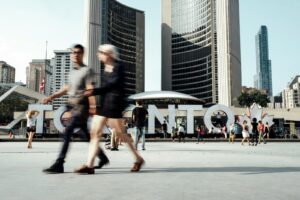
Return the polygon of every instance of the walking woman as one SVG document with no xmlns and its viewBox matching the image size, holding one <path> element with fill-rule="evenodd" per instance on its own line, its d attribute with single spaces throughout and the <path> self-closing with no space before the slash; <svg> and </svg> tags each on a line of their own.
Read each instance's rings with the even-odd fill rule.
<svg viewBox="0 0 300 200">
<path fill-rule="evenodd" d="M 250 145 L 250 143 L 249 136 L 250 138 L 249 129 L 249 125 L 248 127 L 247 122 L 248 121 L 244 120 L 242 126 L 243 128 L 242 133 L 243 137 L 241 145 L 243 145 L 245 140 L 247 140 L 249 145 Z"/>
<path fill-rule="evenodd" d="M 102 134 L 103 129 L 106 123 L 115 130 L 118 138 L 127 143 L 135 158 L 135 162 L 131 170 L 133 172 L 139 171 L 141 167 L 144 163 L 144 159 L 139 155 L 134 146 L 131 139 L 125 134 L 125 128 L 122 122 L 122 113 L 126 106 L 124 98 L 124 80 L 123 69 L 122 65 L 118 62 L 119 58 L 117 50 L 115 46 L 107 44 L 99 45 L 98 52 L 98 57 L 100 61 L 104 64 L 104 69 L 102 79 L 101 87 L 86 91 L 84 96 L 97 95 L 101 95 L 100 111 L 98 115 L 94 115 L 92 122 L 91 133 L 91 138 L 89 148 L 89 153 L 87 163 L 80 168 L 74 171 L 77 173 L 83 173 L 94 174 L 94 164 L 95 158 L 98 152 L 98 144 Z"/>
<path fill-rule="evenodd" d="M 36 130 L 35 123 L 36 123 L 36 119 L 39 113 L 39 111 L 33 110 L 29 110 L 26 115 L 27 121 L 27 127 L 28 139 L 28 143 L 27 148 L 31 149 L 32 147 L 32 141 Z"/>
</svg>

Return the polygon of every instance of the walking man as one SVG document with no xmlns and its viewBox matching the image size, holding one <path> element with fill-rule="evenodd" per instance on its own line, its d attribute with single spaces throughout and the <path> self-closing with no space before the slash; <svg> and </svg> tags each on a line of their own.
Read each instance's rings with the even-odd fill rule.
<svg viewBox="0 0 300 200">
<path fill-rule="evenodd" d="M 137 100 L 136 103 L 136 107 L 133 109 L 132 114 L 132 120 L 135 126 L 135 148 L 138 149 L 138 143 L 141 136 L 142 138 L 142 150 L 145 150 L 145 127 L 146 119 L 148 115 L 148 111 L 142 106 L 142 102 L 139 100 Z"/>
<path fill-rule="evenodd" d="M 71 60 L 74 64 L 73 70 L 70 72 L 68 84 L 63 86 L 61 89 L 50 96 L 43 99 L 43 103 L 46 104 L 54 99 L 62 96 L 68 93 L 69 97 L 67 107 L 67 108 L 72 114 L 70 122 L 67 125 L 64 131 L 64 140 L 58 157 L 53 165 L 48 168 L 43 170 L 43 172 L 48 173 L 64 173 L 64 164 L 66 155 L 68 150 L 71 137 L 75 128 L 81 128 L 88 138 L 91 138 L 87 129 L 87 120 L 90 114 L 92 115 L 96 113 L 96 101 L 94 96 L 87 97 L 83 96 L 83 92 L 88 89 L 94 89 L 94 74 L 92 68 L 87 66 L 83 62 L 84 48 L 81 44 L 77 44 L 72 47 Z M 103 165 L 108 164 L 109 160 L 101 149 L 99 155 L 100 161 L 99 166 L 96 168 L 101 168 Z"/>
<path fill-rule="evenodd" d="M 167 125 L 165 120 L 164 123 L 163 122 L 161 129 L 162 127 L 162 131 L 164 138 L 167 138 L 168 133 L 167 132 Z"/>
</svg>

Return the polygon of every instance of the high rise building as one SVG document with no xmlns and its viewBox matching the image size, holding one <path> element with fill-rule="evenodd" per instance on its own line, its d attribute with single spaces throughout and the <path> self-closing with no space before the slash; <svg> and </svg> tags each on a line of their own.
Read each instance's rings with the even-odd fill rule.
<svg viewBox="0 0 300 200">
<path fill-rule="evenodd" d="M 15 81 L 15 68 L 3 61 L 0 61 L 0 83 L 14 83 Z"/>
<path fill-rule="evenodd" d="M 43 93 L 47 96 L 51 94 L 52 82 L 52 67 L 49 59 L 33 59 L 29 64 L 29 65 L 26 69 L 26 86 L 31 89 L 37 92 Z M 43 88 L 40 86 L 44 85 Z"/>
<path fill-rule="evenodd" d="M 53 92 L 55 92 L 61 89 L 67 82 L 69 78 L 70 71 L 72 70 L 72 63 L 70 60 L 70 56 L 71 50 L 69 49 L 67 50 L 55 50 L 54 52 L 55 56 L 53 60 L 52 59 L 53 67 Z M 53 105 L 54 109 L 56 109 L 63 105 L 67 102 L 68 97 L 69 96 L 65 95 L 64 96 L 57 98 L 53 100 Z"/>
<path fill-rule="evenodd" d="M 283 107 L 288 108 L 300 107 L 300 75 L 298 75 L 294 77 L 294 78 L 283 91 L 282 94 L 282 101 Z"/>
<path fill-rule="evenodd" d="M 170 90 L 188 94 L 204 100 L 207 104 L 218 103 L 228 105 L 233 105 L 237 103 L 236 99 L 241 90 L 241 72 L 240 49 L 239 10 L 239 0 L 162 0 L 162 90 Z"/>
<path fill-rule="evenodd" d="M 86 44 L 87 64 L 94 68 L 97 76 L 99 77 L 99 84 L 102 84 L 100 79 L 103 68 L 100 64 L 96 55 L 98 47 L 101 44 L 108 43 L 114 45 L 118 48 L 120 55 L 120 59 L 125 68 L 125 91 L 127 96 L 144 91 L 145 78 L 144 76 L 145 70 L 144 66 L 145 44 L 145 21 L 144 12 L 127 6 L 115 0 L 86 0 Z"/>
<path fill-rule="evenodd" d="M 256 63 L 257 61 L 256 70 L 256 74 L 254 77 L 254 87 L 258 89 L 262 89 L 267 90 L 268 94 L 268 96 L 272 96 L 273 92 L 272 91 L 272 77 L 271 60 L 269 60 L 269 56 L 268 37 L 268 31 L 266 26 L 261 26 L 259 31 L 255 38 L 256 44 Z"/>
</svg>

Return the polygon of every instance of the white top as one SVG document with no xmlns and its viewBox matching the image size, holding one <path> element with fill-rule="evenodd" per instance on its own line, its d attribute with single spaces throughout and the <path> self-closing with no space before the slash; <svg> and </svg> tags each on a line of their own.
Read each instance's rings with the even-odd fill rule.
<svg viewBox="0 0 300 200">
<path fill-rule="evenodd" d="M 30 127 L 35 126 L 36 120 L 37 117 L 35 116 L 30 117 L 32 118 L 27 117 L 27 127 Z"/>
<path fill-rule="evenodd" d="M 183 126 L 179 126 L 178 132 L 183 132 L 184 134 L 184 127 Z"/>
</svg>

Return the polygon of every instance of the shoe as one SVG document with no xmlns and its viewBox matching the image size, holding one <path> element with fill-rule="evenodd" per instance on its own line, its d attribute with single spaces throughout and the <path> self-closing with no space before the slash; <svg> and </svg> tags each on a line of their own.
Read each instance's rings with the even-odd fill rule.
<svg viewBox="0 0 300 200">
<path fill-rule="evenodd" d="M 94 166 L 94 169 L 101 169 L 104 165 L 108 165 L 109 164 L 109 160 L 108 159 L 106 160 L 100 160 L 99 164 L 97 165 L 99 166 Z"/>
<path fill-rule="evenodd" d="M 111 151 L 119 151 L 119 149 L 117 148 L 111 148 Z"/>
<path fill-rule="evenodd" d="M 55 163 L 51 166 L 50 167 L 43 170 L 44 173 L 55 174 L 60 173 L 64 173 L 64 167 L 62 163 L 57 163 L 57 162 Z"/>
<path fill-rule="evenodd" d="M 143 151 L 147 149 L 143 148 L 142 148 Z"/>
<path fill-rule="evenodd" d="M 131 172 L 136 172 L 140 171 L 141 167 L 141 166 L 145 164 L 145 161 L 143 159 L 139 162 L 135 162 L 133 168 L 132 166 Z"/>
<path fill-rule="evenodd" d="M 86 165 L 82 165 L 79 169 L 74 170 L 75 173 L 83 174 L 87 174 L 85 173 L 90 174 L 94 174 L 95 173 L 94 168 L 91 168 Z"/>
</svg>

